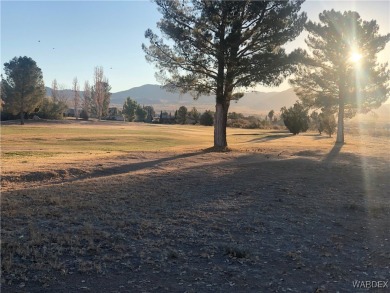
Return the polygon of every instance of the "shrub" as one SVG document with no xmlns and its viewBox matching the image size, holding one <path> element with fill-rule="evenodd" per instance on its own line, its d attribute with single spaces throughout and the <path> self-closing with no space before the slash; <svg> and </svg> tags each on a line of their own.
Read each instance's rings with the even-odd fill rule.
<svg viewBox="0 0 390 293">
<path fill-rule="evenodd" d="M 285 125 L 288 129 L 289 131 L 295 135 L 300 133 L 301 132 L 305 132 L 308 130 L 309 126 L 309 121 L 308 110 L 304 108 L 302 104 L 298 102 L 296 102 L 293 106 L 288 109 L 287 110 L 285 106 L 281 110 L 281 117 L 283 120 Z"/>
<path fill-rule="evenodd" d="M 260 128 L 260 122 L 258 119 L 249 117 L 244 117 L 246 118 L 232 119 L 228 119 L 227 122 L 227 126 L 229 127 L 236 128 L 251 129 L 255 129 Z"/>
<path fill-rule="evenodd" d="M 318 116 L 320 116 L 323 128 L 323 131 L 331 137 L 333 133 L 334 134 L 335 133 L 337 124 L 335 118 L 333 114 L 327 113 L 322 113 Z"/>
<path fill-rule="evenodd" d="M 319 132 L 320 136 L 324 130 L 323 122 L 322 121 L 322 117 L 316 112 L 312 112 L 310 116 L 310 129 L 315 130 L 316 130 Z"/>
<path fill-rule="evenodd" d="M 87 112 L 88 111 L 86 111 L 83 109 L 80 114 L 80 118 L 84 120 L 89 120 L 89 116 Z"/>
<path fill-rule="evenodd" d="M 61 119 L 63 118 L 63 114 L 67 108 L 66 104 L 62 101 L 58 101 L 54 102 L 50 97 L 47 97 L 43 99 L 42 103 L 39 107 L 39 109 L 35 114 L 39 117 L 45 119 Z"/>
</svg>

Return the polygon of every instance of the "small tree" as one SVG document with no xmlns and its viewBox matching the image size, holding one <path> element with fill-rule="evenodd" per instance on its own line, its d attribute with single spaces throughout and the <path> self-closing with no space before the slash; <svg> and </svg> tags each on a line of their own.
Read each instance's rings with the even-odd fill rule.
<svg viewBox="0 0 390 293">
<path fill-rule="evenodd" d="M 84 120 L 89 120 L 89 116 L 87 111 L 84 109 L 83 108 L 80 114 L 80 118 Z"/>
<path fill-rule="evenodd" d="M 58 90 L 59 92 L 57 80 L 55 78 L 52 82 L 51 95 L 53 99 L 54 103 L 55 102 L 59 99 L 59 95 Z"/>
<path fill-rule="evenodd" d="M 310 115 L 310 127 L 312 130 L 316 130 L 319 132 L 320 136 L 324 130 L 323 122 L 322 121 L 322 117 L 316 112 L 312 112 Z"/>
<path fill-rule="evenodd" d="M 59 84 L 61 85 L 58 85 L 59 90 L 58 91 L 58 100 L 62 102 L 67 105 L 68 105 L 68 101 L 70 97 L 69 98 L 69 93 L 66 89 L 67 87 L 63 84 Z"/>
<path fill-rule="evenodd" d="M 328 111 L 325 111 L 320 114 L 319 115 L 320 120 L 323 128 L 323 131 L 331 137 L 333 133 L 334 134 L 335 133 L 337 125 L 336 120 L 334 116 L 335 115 Z"/>
<path fill-rule="evenodd" d="M 283 120 L 285 125 L 288 129 L 289 131 L 295 135 L 300 133 L 301 132 L 305 132 L 308 130 L 309 126 L 309 121 L 308 110 L 304 108 L 302 104 L 298 102 L 296 102 L 293 106 L 288 109 L 286 109 L 286 107 L 281 108 L 281 117 Z"/>
<path fill-rule="evenodd" d="M 89 83 L 89 81 L 85 81 L 84 84 L 84 89 L 82 103 L 82 108 L 84 111 L 85 112 L 84 117 L 86 116 L 88 116 L 87 121 L 91 112 L 92 95 L 91 94 L 91 87 Z M 82 119 L 81 115 L 80 113 L 80 116 Z M 86 118 L 82 118 L 84 119 Z"/>
<path fill-rule="evenodd" d="M 207 109 L 200 117 L 200 124 L 206 126 L 213 126 L 214 120 L 214 116 L 212 112 L 208 110 Z"/>
<path fill-rule="evenodd" d="M 67 109 L 67 105 L 61 101 L 57 100 L 53 100 L 55 99 L 51 97 L 46 97 L 44 98 L 43 98 L 42 102 L 39 107 L 39 111 L 36 113 L 40 118 L 47 119 L 62 119 L 64 111 Z"/>
<path fill-rule="evenodd" d="M 103 117 L 107 117 L 109 113 L 108 114 L 110 101 L 111 95 L 111 86 L 107 78 L 106 77 L 103 83 L 103 87 L 104 97 L 102 107 L 102 115 Z"/>
<path fill-rule="evenodd" d="M 145 106 L 144 108 L 147 113 L 146 122 L 147 122 L 151 123 L 153 120 L 154 115 L 155 117 L 155 112 L 153 106 Z"/>
<path fill-rule="evenodd" d="M 187 120 L 187 115 L 188 111 L 186 107 L 185 106 L 181 106 L 178 111 L 177 118 L 177 122 L 180 124 L 185 124 Z"/>
<path fill-rule="evenodd" d="M 147 112 L 143 107 L 138 104 L 137 105 L 135 112 L 136 119 L 135 120 L 139 122 L 144 122 L 147 116 Z"/>
<path fill-rule="evenodd" d="M 45 94 L 45 91 L 42 72 L 33 59 L 26 57 L 15 57 L 9 62 L 4 64 L 4 70 L 6 79 L 2 79 L 2 85 L 1 98 L 3 101 L 5 110 L 10 112 L 15 115 L 20 115 L 21 125 L 24 125 L 24 114 L 33 112 L 42 101 Z"/>
<path fill-rule="evenodd" d="M 74 104 L 75 118 L 78 119 L 79 117 L 79 112 L 80 98 L 80 94 L 79 85 L 77 77 L 75 77 L 73 81 L 73 85 L 74 99 Z"/>
<path fill-rule="evenodd" d="M 272 121 L 274 114 L 274 110 L 272 110 L 268 113 L 268 117 L 269 119 L 271 125 L 272 123 L 273 119 Z"/>
<path fill-rule="evenodd" d="M 136 101 L 131 99 L 131 97 L 127 97 L 124 103 L 122 112 L 124 116 L 125 116 L 127 121 L 131 122 L 134 121 L 136 113 L 136 110 L 138 105 Z"/>
<path fill-rule="evenodd" d="M 94 84 L 91 90 L 91 92 L 93 103 L 93 109 L 96 115 L 99 120 L 104 116 L 108 116 L 108 107 L 109 107 L 111 92 L 110 94 L 111 87 L 109 84 L 108 79 L 104 76 L 103 67 L 95 67 L 94 76 Z"/>
<path fill-rule="evenodd" d="M 192 123 L 196 124 L 200 122 L 199 121 L 201 115 L 196 108 L 197 107 L 193 107 L 189 113 L 188 114 L 189 118 L 191 118 L 194 122 Z"/>
</svg>

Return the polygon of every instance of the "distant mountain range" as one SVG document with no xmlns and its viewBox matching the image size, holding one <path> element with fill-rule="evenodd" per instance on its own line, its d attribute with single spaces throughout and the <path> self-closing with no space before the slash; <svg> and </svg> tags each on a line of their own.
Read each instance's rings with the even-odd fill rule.
<svg viewBox="0 0 390 293">
<path fill-rule="evenodd" d="M 111 105 L 121 107 L 127 97 L 130 97 L 142 105 L 152 105 L 158 111 L 162 110 L 173 111 L 177 109 L 181 106 L 185 106 L 188 108 L 196 107 L 199 111 L 210 110 L 214 110 L 215 106 L 215 97 L 211 96 L 201 96 L 198 100 L 194 100 L 190 94 L 181 95 L 177 93 L 168 92 L 157 85 L 146 84 L 139 87 L 135 87 L 128 90 L 112 93 L 111 98 Z M 232 102 L 230 108 L 230 112 L 238 112 L 249 115 L 252 114 L 265 114 L 272 110 L 279 111 L 281 107 L 293 105 L 297 98 L 292 89 L 280 92 L 253 92 L 245 93 L 244 97 L 237 102 Z M 70 101 L 73 96 L 73 90 L 62 90 L 63 95 L 68 97 Z M 46 87 L 46 95 L 51 96 L 51 88 Z M 80 92 L 81 96 L 84 93 Z"/>
<path fill-rule="evenodd" d="M 198 100 L 194 100 L 190 94 L 181 95 L 177 93 L 168 92 L 157 85 L 146 84 L 141 86 L 132 88 L 128 90 L 112 93 L 111 98 L 111 106 L 116 106 L 121 107 L 127 97 L 130 97 L 142 105 L 150 105 L 154 107 L 156 111 L 173 111 L 177 109 L 181 106 L 185 106 L 189 108 L 195 107 L 200 111 L 215 109 L 215 97 L 211 96 L 201 96 Z M 283 106 L 289 107 L 293 105 L 298 98 L 291 87 L 290 89 L 279 92 L 259 92 L 255 91 L 246 93 L 238 102 L 232 102 L 229 111 L 242 113 L 248 115 L 262 115 L 267 114 L 270 110 L 274 110 L 277 114 Z M 374 111 L 381 116 L 390 117 L 390 104 L 386 104 Z M 73 95 L 73 90 L 63 90 L 64 93 L 70 100 Z M 51 88 L 46 87 L 46 94 L 51 97 Z"/>
<path fill-rule="evenodd" d="M 118 104 L 122 105 L 126 97 L 131 97 L 141 104 L 151 105 L 160 110 L 174 110 L 183 105 L 187 107 L 195 107 L 200 110 L 204 110 L 208 109 L 213 110 L 215 106 L 215 97 L 211 96 L 201 96 L 198 100 L 194 100 L 190 94 L 181 95 L 177 93 L 168 92 L 157 85 L 152 85 L 148 84 L 130 89 L 126 91 L 119 92 L 111 94 L 111 104 Z M 240 112 L 246 114 L 258 114 L 268 112 L 273 109 L 277 112 L 284 106 L 290 106 L 294 104 L 297 99 L 296 95 L 292 89 L 280 92 L 271 92 L 267 93 L 263 92 L 251 92 L 247 93 L 237 102 L 232 102 L 230 108 L 230 112 Z"/>
</svg>

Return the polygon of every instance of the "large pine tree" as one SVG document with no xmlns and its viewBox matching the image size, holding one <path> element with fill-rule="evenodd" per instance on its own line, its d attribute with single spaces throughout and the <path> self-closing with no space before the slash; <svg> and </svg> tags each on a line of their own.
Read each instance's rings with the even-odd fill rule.
<svg viewBox="0 0 390 293">
<path fill-rule="evenodd" d="M 43 78 L 41 69 L 40 69 L 32 58 L 24 56 L 25 57 L 15 57 L 10 61 L 4 64 L 4 70 L 6 78 L 2 82 L 2 86 L 1 97 L 4 102 L 4 109 L 14 114 L 20 114 L 21 122 L 22 126 L 24 123 L 24 114 L 33 112 L 37 106 L 41 103 L 45 93 Z"/>
<path fill-rule="evenodd" d="M 214 148 L 219 149 L 227 148 L 226 132 L 227 114 L 231 100 L 237 100 L 244 95 L 238 91 L 243 88 L 253 87 L 258 84 L 269 86 L 279 85 L 293 70 L 294 54 L 288 55 L 281 46 L 290 41 L 300 34 L 306 19 L 306 15 L 299 12 L 303 0 L 281 1 L 234 1 L 176 0 L 154 0 L 163 16 L 157 26 L 168 43 L 164 43 L 164 39 L 153 33 L 150 29 L 146 31 L 145 36 L 150 42 L 149 46 L 143 45 L 147 60 L 155 64 L 158 70 L 158 75 L 162 83 L 168 88 L 192 93 L 195 98 L 201 95 L 216 95 L 216 112 L 214 124 Z"/>
<path fill-rule="evenodd" d="M 308 22 L 305 27 L 309 34 L 306 41 L 311 53 L 306 60 L 305 64 L 300 68 L 291 82 L 298 96 L 306 106 L 323 109 L 328 112 L 338 113 L 337 143 L 344 143 L 344 116 L 353 117 L 358 111 L 365 112 L 378 107 L 389 98 L 390 90 L 390 76 L 387 64 L 377 64 L 377 53 L 383 50 L 390 38 L 390 34 L 382 36 L 378 33 L 379 28 L 375 20 L 363 21 L 357 12 L 350 11 L 342 13 L 332 10 L 325 11 L 319 15 L 320 23 Z"/>
</svg>

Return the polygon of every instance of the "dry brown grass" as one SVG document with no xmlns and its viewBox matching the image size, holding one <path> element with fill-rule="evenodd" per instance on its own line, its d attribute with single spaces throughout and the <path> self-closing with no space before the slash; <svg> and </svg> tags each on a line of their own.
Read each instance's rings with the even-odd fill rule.
<svg viewBox="0 0 390 293">
<path fill-rule="evenodd" d="M 72 150 L 61 149 L 62 154 L 55 154 L 48 143 L 41 146 L 38 142 L 51 141 L 45 131 L 53 125 L 30 125 L 32 136 L 11 133 L 2 126 L 4 146 L 2 153 L 32 151 L 26 157 L 3 156 L 1 214 L 2 288 L 7 292 L 55 292 L 78 292 L 84 290 L 99 292 L 271 292 L 279 291 L 314 292 L 318 289 L 329 291 L 353 291 L 352 280 L 387 280 L 390 260 L 388 239 L 390 208 L 388 186 L 390 166 L 388 138 L 346 137 L 347 144 L 341 148 L 334 145 L 334 138 L 320 137 L 312 133 L 295 136 L 286 133 L 233 129 L 228 130 L 231 153 L 210 153 L 202 151 L 212 144 L 212 128 L 187 126 L 102 125 L 100 130 L 81 125 L 54 126 L 58 136 L 64 129 L 68 138 L 79 138 L 82 143 Z M 123 144 L 149 142 L 147 151 L 122 149 L 105 152 L 99 150 L 101 143 L 93 142 L 88 150 L 81 138 L 113 135 L 108 130 L 133 132 L 132 138 L 121 137 Z M 177 145 L 159 144 L 158 136 L 174 137 Z M 14 143 L 23 138 L 32 142 L 28 147 Z M 53 152 L 51 156 L 40 156 L 38 147 L 44 153 Z"/>
</svg>

